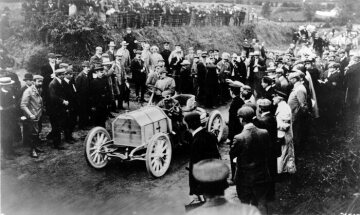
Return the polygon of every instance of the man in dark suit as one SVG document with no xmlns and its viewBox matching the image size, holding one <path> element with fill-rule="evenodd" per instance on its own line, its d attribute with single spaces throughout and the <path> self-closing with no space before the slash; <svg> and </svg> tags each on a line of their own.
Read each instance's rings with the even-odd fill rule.
<svg viewBox="0 0 360 215">
<path fill-rule="evenodd" d="M 243 128 L 237 116 L 237 113 L 240 108 L 244 105 L 244 101 L 240 98 L 240 87 L 234 87 L 230 88 L 230 94 L 232 98 L 232 101 L 230 105 L 229 112 L 229 116 L 228 129 L 229 129 L 228 136 L 230 148 L 232 145 L 234 136 L 240 133 L 242 133 L 241 132 Z M 230 157 L 231 171 L 232 175 L 232 179 L 234 179 L 236 165 L 233 161 L 234 158 Z"/>
<path fill-rule="evenodd" d="M 281 154 L 281 145 L 277 145 L 277 124 L 276 119 L 272 112 L 273 107 L 271 101 L 267 99 L 258 99 L 257 103 L 259 110 L 259 114 L 254 121 L 254 125 L 259 128 L 261 129 L 265 129 L 268 133 L 270 137 L 269 146 L 268 157 L 269 155 L 269 160 L 268 167 L 269 165 L 270 174 L 272 178 L 272 182 L 273 184 L 277 174 L 277 159 Z M 271 195 L 273 199 L 274 198 L 275 192 L 275 190 L 272 190 L 272 194 L 268 194 Z M 271 187 L 274 188 L 274 185 Z"/>
<path fill-rule="evenodd" d="M 192 174 L 194 164 L 202 160 L 207 159 L 213 158 L 218 159 L 220 158 L 220 154 L 217 146 L 218 142 L 216 136 L 209 132 L 204 129 L 201 125 L 200 116 L 198 113 L 194 112 L 189 114 L 184 117 L 184 120 L 189 130 L 193 136 L 193 140 L 191 145 L 190 156 L 189 169 L 190 173 L 189 174 L 190 196 L 191 200 L 190 204 L 197 203 L 203 201 L 202 196 L 201 198 L 202 193 L 199 189 L 199 184 L 194 178 Z"/>
<path fill-rule="evenodd" d="M 136 96 L 138 101 L 141 102 L 145 102 L 144 97 L 144 95 L 146 91 L 146 71 L 144 66 L 144 62 L 141 58 L 141 51 L 135 51 L 136 55 L 134 59 L 131 61 L 130 70 L 132 74 L 132 77 L 135 83 Z M 140 90 L 141 92 L 141 96 L 139 96 Z"/>
<path fill-rule="evenodd" d="M 168 72 L 170 72 L 169 58 L 171 54 L 170 45 L 169 47 L 169 42 L 164 42 L 164 50 L 160 53 L 163 58 L 165 62 L 165 67 Z"/>
<path fill-rule="evenodd" d="M 242 132 L 234 137 L 234 144 L 230 151 L 230 155 L 236 159 L 237 167 L 235 175 L 235 181 L 238 197 L 242 203 L 253 204 L 251 205 L 257 206 L 260 200 L 268 200 L 268 195 L 272 188 L 271 177 L 268 166 L 270 149 L 269 144 L 271 140 L 267 131 L 266 130 L 257 128 L 252 122 L 255 115 L 254 111 L 251 107 L 245 106 L 238 111 L 238 115 L 240 122 L 244 128 Z"/>
<path fill-rule="evenodd" d="M 109 50 L 106 52 L 109 56 L 110 63 L 111 62 L 115 61 L 115 46 L 116 46 L 114 42 L 112 41 L 111 41 L 108 46 L 109 46 Z"/>
<path fill-rule="evenodd" d="M 329 65 L 329 69 L 324 73 L 322 77 L 322 81 L 319 82 L 323 85 L 324 91 L 327 94 L 323 95 L 324 99 L 324 117 L 329 124 L 329 125 L 335 123 L 339 115 L 339 107 L 341 107 L 341 103 L 342 99 L 341 95 L 341 83 L 342 85 L 340 70 L 339 71 L 340 65 L 339 63 L 330 63 Z"/>
<path fill-rule="evenodd" d="M 65 76 L 62 83 L 66 100 L 70 103 L 66 106 L 65 111 L 64 131 L 65 137 L 65 141 L 71 144 L 73 144 L 74 138 L 72 137 L 72 133 L 76 124 L 77 110 L 77 102 L 76 95 L 77 91 L 75 85 L 73 77 L 73 72 L 71 68 L 68 68 L 65 73 Z"/>
<path fill-rule="evenodd" d="M 123 38 L 128 44 L 127 48 L 130 54 L 130 58 L 133 59 L 135 56 L 134 50 L 138 49 L 137 48 L 137 42 L 136 38 L 132 33 L 132 31 L 130 27 L 127 27 L 126 30 L 126 34 Z"/>
<path fill-rule="evenodd" d="M 64 124 L 63 125 L 64 120 L 66 107 L 70 104 L 65 98 L 65 95 L 62 83 L 64 78 L 64 73 L 67 71 L 63 68 L 64 69 L 57 69 L 55 72 L 55 78 L 50 82 L 49 87 L 49 96 L 50 98 L 48 108 L 51 126 L 52 128 L 50 137 L 52 137 L 54 148 L 60 150 L 66 149 L 61 145 L 61 132 L 63 128 Z"/>
<path fill-rule="evenodd" d="M 44 78 L 42 87 L 42 91 L 44 100 L 44 105 L 46 109 L 49 102 L 49 85 L 55 76 L 55 70 L 59 68 L 59 65 L 56 64 L 56 58 L 55 54 L 51 53 L 49 53 L 48 56 L 49 63 L 48 63 L 41 68 L 41 76 Z"/>
<path fill-rule="evenodd" d="M 95 55 L 93 55 L 90 59 L 90 70 L 92 70 L 98 65 L 102 65 L 102 55 L 103 51 L 102 47 L 96 47 L 96 50 Z"/>
<path fill-rule="evenodd" d="M 274 92 L 274 86 L 273 88 L 274 81 L 273 79 L 267 76 L 264 76 L 261 81 L 261 85 L 263 90 L 260 92 L 262 92 L 260 97 L 268 99 L 268 100 L 272 101 L 273 96 Z"/>
<path fill-rule="evenodd" d="M 90 87 L 90 81 L 91 77 L 89 77 L 90 64 L 89 61 L 85 61 L 82 65 L 83 69 L 78 75 L 75 80 L 75 85 L 77 92 L 77 99 L 79 106 L 79 128 L 81 129 L 88 125 L 89 121 L 90 105 L 89 95 Z"/>
</svg>

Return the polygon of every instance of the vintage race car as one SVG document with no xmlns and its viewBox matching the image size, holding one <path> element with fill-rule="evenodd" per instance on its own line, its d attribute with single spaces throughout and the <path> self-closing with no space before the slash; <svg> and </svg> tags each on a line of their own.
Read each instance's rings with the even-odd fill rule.
<svg viewBox="0 0 360 215">
<path fill-rule="evenodd" d="M 112 123 L 112 138 L 106 128 L 96 127 L 90 130 L 85 140 L 85 155 L 87 163 L 92 167 L 96 169 L 103 169 L 111 158 L 119 158 L 126 161 L 141 160 L 145 161 L 147 170 L 150 175 L 156 178 L 163 176 L 169 168 L 171 161 L 173 148 L 181 145 L 188 144 L 189 134 L 186 130 L 186 126 L 183 123 L 183 117 L 189 113 L 195 111 L 200 114 L 202 123 L 205 128 L 216 135 L 220 142 L 223 134 L 224 124 L 224 120 L 220 112 L 214 109 L 209 115 L 206 110 L 197 106 L 195 100 L 195 96 L 187 94 L 184 94 L 166 98 L 157 105 L 150 104 L 137 110 L 118 115 Z"/>
</svg>

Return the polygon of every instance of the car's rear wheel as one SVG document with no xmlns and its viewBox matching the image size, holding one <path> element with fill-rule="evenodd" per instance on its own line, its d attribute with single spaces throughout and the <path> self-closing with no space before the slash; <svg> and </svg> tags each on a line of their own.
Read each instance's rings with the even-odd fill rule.
<svg viewBox="0 0 360 215">
<path fill-rule="evenodd" d="M 214 133 L 220 143 L 221 140 L 223 135 L 224 127 L 225 126 L 223 118 L 221 114 L 218 110 L 215 110 L 210 113 L 209 119 L 207 124 L 207 128 L 209 132 Z"/>
<path fill-rule="evenodd" d="M 170 139 L 168 135 L 163 133 L 156 133 L 151 139 L 147 147 L 146 158 L 146 167 L 149 174 L 153 177 L 157 178 L 163 176 L 167 171 L 170 165 L 172 157 L 172 147 Z"/>
<path fill-rule="evenodd" d="M 101 127 L 96 127 L 92 129 L 91 129 L 88 134 L 85 140 L 85 155 L 87 163 L 91 166 L 96 169 L 100 169 L 105 167 L 107 165 L 108 161 L 108 157 L 106 153 L 106 146 L 105 144 L 111 139 L 109 134 L 106 129 L 105 129 Z"/>
</svg>

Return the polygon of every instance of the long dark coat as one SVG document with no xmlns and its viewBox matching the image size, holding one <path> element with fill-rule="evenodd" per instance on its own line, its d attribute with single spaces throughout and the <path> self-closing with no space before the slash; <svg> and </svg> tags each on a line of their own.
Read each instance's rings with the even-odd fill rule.
<svg viewBox="0 0 360 215">
<path fill-rule="evenodd" d="M 207 132 L 204 128 L 197 132 L 193 138 L 193 140 L 191 146 L 190 154 L 189 171 L 190 171 L 189 178 L 190 191 L 190 195 L 197 194 L 195 195 L 200 195 L 201 193 L 198 182 L 195 180 L 192 174 L 193 165 L 200 161 L 205 159 L 209 159 L 213 158 L 218 159 L 220 158 L 220 154 L 217 147 L 218 142 L 216 137 L 214 134 Z"/>
</svg>

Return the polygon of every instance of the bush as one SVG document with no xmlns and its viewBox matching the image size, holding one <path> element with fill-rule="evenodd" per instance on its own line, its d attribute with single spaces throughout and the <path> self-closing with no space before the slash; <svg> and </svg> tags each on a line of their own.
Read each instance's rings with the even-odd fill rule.
<svg viewBox="0 0 360 215">
<path fill-rule="evenodd" d="M 38 50 L 32 55 L 29 58 L 26 63 L 26 70 L 31 73 L 34 74 L 40 74 L 41 72 L 41 67 L 47 63 L 48 61 L 47 54 L 49 53 L 48 49 L 43 48 Z"/>
</svg>

